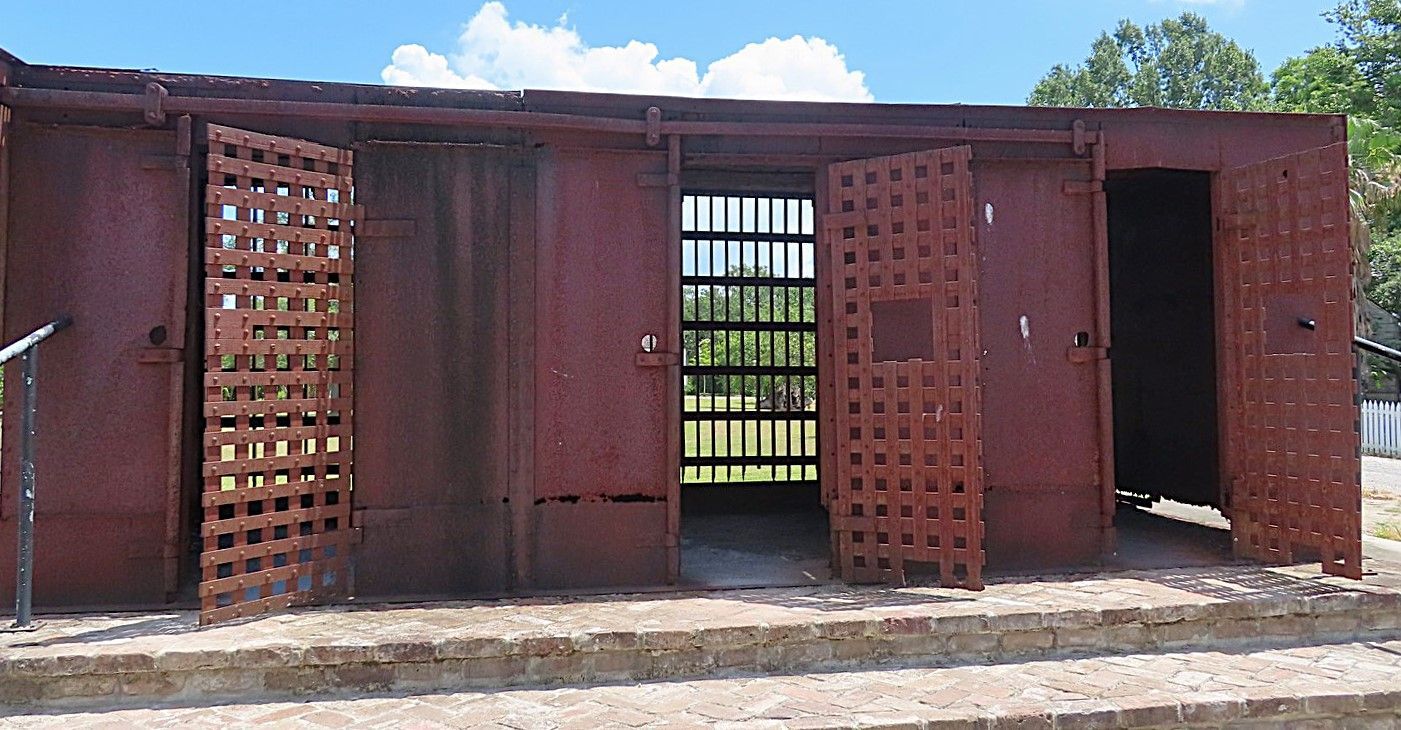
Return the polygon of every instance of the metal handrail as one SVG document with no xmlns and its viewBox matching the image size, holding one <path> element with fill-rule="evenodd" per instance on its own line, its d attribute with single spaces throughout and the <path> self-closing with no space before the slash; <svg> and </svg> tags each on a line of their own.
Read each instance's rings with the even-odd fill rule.
<svg viewBox="0 0 1401 730">
<path fill-rule="evenodd" d="M 23 354 L 57 332 L 71 325 L 73 320 L 70 316 L 64 315 L 42 326 L 0 350 L 0 365 L 2 365 L 15 357 Z"/>
<path fill-rule="evenodd" d="M 1358 336 L 1354 336 L 1353 341 L 1355 346 L 1366 351 L 1389 359 L 1396 362 L 1401 362 L 1401 351 L 1392 348 L 1377 342 Z"/>
<path fill-rule="evenodd" d="M 37 432 L 36 426 L 38 345 L 50 336 L 72 324 L 71 316 L 63 315 L 37 329 L 0 350 L 0 366 L 17 356 L 22 358 L 22 379 L 24 402 L 21 414 L 21 487 L 19 491 L 19 513 L 17 565 L 16 616 L 10 630 L 32 630 L 32 600 L 34 553 L 33 549 L 34 529 L 35 481 L 34 451 Z"/>
<path fill-rule="evenodd" d="M 1352 338 L 1354 347 L 1367 352 L 1384 357 L 1396 362 L 1401 362 L 1401 352 L 1385 345 L 1357 335 Z M 1316 330 L 1317 326 L 1316 320 L 1302 316 L 1298 321 L 1299 326 L 1309 330 Z"/>
</svg>

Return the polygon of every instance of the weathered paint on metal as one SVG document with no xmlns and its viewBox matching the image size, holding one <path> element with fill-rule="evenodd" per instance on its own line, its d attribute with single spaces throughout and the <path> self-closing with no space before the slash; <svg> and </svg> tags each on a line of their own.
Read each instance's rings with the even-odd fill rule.
<svg viewBox="0 0 1401 730">
<path fill-rule="evenodd" d="M 1346 148 L 1342 143 L 1224 171 L 1218 179 L 1218 277 L 1225 304 L 1219 311 L 1229 336 L 1221 348 L 1222 395 L 1228 404 L 1223 413 L 1233 539 L 1236 555 L 1285 565 L 1305 556 L 1322 558 L 1324 572 L 1361 579 L 1362 567 L 1357 357 L 1352 348 L 1354 323 Z"/>
<path fill-rule="evenodd" d="M 463 143 L 508 145 L 521 162 L 495 172 L 470 167 L 426 180 L 387 161 L 358 180 L 370 219 L 415 222 L 380 229 L 407 235 L 370 239 L 357 268 L 372 303 L 359 338 L 413 351 L 426 336 L 434 357 L 411 362 L 386 348 L 360 352 L 367 411 L 358 426 L 386 435 L 361 444 L 360 587 L 396 596 L 658 584 L 674 572 L 677 524 L 675 431 L 680 428 L 675 368 L 640 365 L 636 357 L 643 334 L 676 342 L 674 199 L 679 180 L 736 177 L 737 184 L 769 188 L 778 176 L 825 197 L 822 170 L 830 163 L 969 143 L 973 148 L 983 354 L 987 548 L 989 568 L 1044 567 L 1094 561 L 1108 536 L 1113 504 L 1103 427 L 1105 363 L 1093 353 L 1067 353 L 1077 332 L 1089 332 L 1089 351 L 1105 347 L 1095 194 L 1087 187 L 1068 195 L 1065 182 L 1089 186 L 1108 170 L 1149 166 L 1216 171 L 1341 141 L 1343 126 L 1338 116 L 907 105 L 846 105 L 659 98 L 544 91 L 513 93 L 410 89 L 23 65 L 16 61 L 3 97 L 20 105 L 18 117 L 61 126 L 54 138 L 166 139 L 138 153 L 88 144 L 12 150 L 8 265 L 35 271 L 36 233 L 102 232 L 114 276 L 88 271 L 85 306 L 115 326 L 71 355 L 83 392 L 103 393 L 93 363 L 119 362 L 122 329 L 150 306 L 152 265 L 129 269 L 132 250 L 163 264 L 184 260 L 184 248 L 155 252 L 149 242 L 190 236 L 129 212 L 168 211 L 183 222 L 185 193 L 134 162 L 133 154 L 172 156 L 169 132 L 79 132 L 67 125 L 139 126 L 150 112 L 174 129 L 180 113 L 340 146 L 376 140 L 442 144 L 394 153 L 436 171 L 489 150 L 457 151 Z M 130 479 L 99 508 L 84 476 L 54 490 L 66 533 L 109 535 L 101 561 L 128 576 L 129 596 L 65 570 L 45 571 L 41 533 L 39 600 L 73 604 L 149 601 L 169 564 L 166 470 L 159 477 Z M 140 464 L 170 462 L 151 445 L 165 437 L 170 378 L 133 390 L 109 384 L 119 411 L 74 474 L 136 470 L 130 438 L 115 444 L 110 433 L 140 433 Z M 425 216 L 457 225 L 479 197 L 512 222 L 474 223 L 469 236 L 426 229 Z M 91 194 L 64 202 L 65 221 L 46 219 L 54 198 L 34 195 L 57 180 Z M 455 564 L 440 574 L 391 562 L 396 549 Z M 487 404 L 464 425 L 451 395 L 480 391 Z M 462 285 L 468 269 L 490 301 L 477 302 L 477 288 L 427 298 L 424 276 L 444 289 Z M 20 332 L 48 314 L 23 308 L 5 313 L 5 331 Z M 823 474 L 836 475 L 833 423 L 823 420 Z M 830 343 L 818 342 L 825 361 L 820 398 L 834 399 Z M 10 306 L 33 301 L 27 287 L 14 269 L 6 299 Z M 430 335 L 456 319 L 498 333 Z M 481 372 L 449 369 L 487 342 Z M 489 241 L 503 249 L 461 251 L 462 241 Z M 164 87 L 157 110 L 145 93 L 150 82 Z M 440 438 L 456 422 L 467 440 Z M 70 564 L 89 553 L 60 546 Z M 0 591 L 9 563 L 0 541 Z M 57 346 L 45 353 L 46 369 L 62 357 Z M 44 574 L 64 574 L 46 594 Z M 166 555 L 143 563 L 116 556 Z M 396 405 L 391 388 L 413 395 Z M 668 144 L 648 147 L 648 131 Z M 448 369 L 423 371 L 430 359 Z"/>
<path fill-rule="evenodd" d="M 167 535 L 168 494 L 179 485 L 181 417 L 170 410 L 171 397 L 183 395 L 180 357 L 184 346 L 187 231 L 186 171 L 177 157 L 177 136 L 169 131 L 116 130 L 73 127 L 42 128 L 20 122 L 10 130 L 11 169 L 22 174 L 23 184 L 12 186 L 7 268 L 5 340 L 11 340 L 60 313 L 71 313 L 76 323 L 64 336 L 45 343 L 38 427 L 46 436 L 37 449 L 37 466 L 46 487 L 37 504 L 35 605 L 39 607 L 65 605 L 159 605 L 167 600 L 166 563 L 182 553 Z M 3 485 L 0 531 L 11 536 L 14 524 L 9 485 L 18 485 L 19 368 L 7 368 Z M 14 540 L 0 539 L 0 604 L 13 600 Z"/>
<path fill-rule="evenodd" d="M 541 157 L 537 212 L 534 471 L 536 515 L 532 547 L 536 583 L 539 587 L 661 583 L 667 579 L 666 524 L 670 483 L 667 429 L 679 429 L 679 399 L 668 400 L 670 368 L 639 366 L 635 358 L 644 335 L 653 334 L 662 342 L 676 341 L 667 301 L 680 288 L 669 268 L 675 259 L 668 250 L 668 188 L 639 185 L 639 175 L 666 174 L 668 153 L 608 153 L 569 149 L 551 151 Z"/>
<path fill-rule="evenodd" d="M 348 595 L 350 510 L 354 461 L 354 230 L 361 211 L 353 202 L 353 152 L 307 141 L 208 124 L 205 236 L 204 449 L 201 534 L 200 624 L 205 624 Z"/>
<path fill-rule="evenodd" d="M 375 220 L 403 221 L 404 235 L 357 237 L 357 478 L 353 508 L 364 541 L 356 547 L 356 586 L 359 597 L 458 596 L 513 588 L 513 515 L 530 508 L 530 492 L 523 501 L 515 484 L 527 475 L 512 467 L 518 433 L 512 426 L 512 381 L 529 359 L 515 360 L 522 305 L 511 285 L 518 248 L 519 227 L 533 225 L 533 214 L 522 221 L 512 216 L 512 203 L 533 201 L 534 185 L 530 155 L 508 148 L 453 145 L 376 143 L 364 145 L 359 153 L 357 199 Z M 512 177 L 518 167 L 528 174 Z"/>
<path fill-rule="evenodd" d="M 1090 166 L 1067 161 L 1038 163 L 985 161 L 974 156 L 976 225 L 979 239 L 980 317 L 982 343 L 983 417 L 988 565 L 998 570 L 1092 563 L 1100 556 L 1101 505 L 1097 411 L 1100 398 L 1095 364 L 1074 362 L 1067 356 L 1081 331 L 1096 341 L 1095 264 L 1092 195 L 1065 194 L 1066 181 L 1090 181 Z"/>
<path fill-rule="evenodd" d="M 904 583 L 923 572 L 932 572 L 943 585 L 981 589 L 984 558 L 984 479 L 978 293 L 979 254 L 975 236 L 971 148 L 961 147 L 839 163 L 829 167 L 823 235 L 833 277 L 829 283 L 834 321 L 827 334 L 833 341 L 838 401 L 836 407 L 837 468 L 836 497 L 830 508 L 841 577 L 847 581 Z"/>
</svg>

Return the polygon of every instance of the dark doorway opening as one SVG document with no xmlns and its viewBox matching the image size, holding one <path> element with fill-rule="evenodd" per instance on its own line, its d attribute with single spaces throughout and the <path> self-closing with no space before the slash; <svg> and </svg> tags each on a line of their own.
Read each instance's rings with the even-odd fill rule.
<svg viewBox="0 0 1401 730">
<path fill-rule="evenodd" d="M 812 196 L 780 193 L 689 191 L 682 195 L 681 234 L 682 361 L 681 446 L 681 585 L 699 587 L 798 585 L 825 582 L 830 577 L 827 515 L 821 504 L 818 476 L 816 252 Z"/>
<path fill-rule="evenodd" d="M 1220 507 L 1215 301 L 1214 295 L 1211 178 L 1207 172 L 1151 169 L 1110 174 L 1106 182 L 1109 243 L 1115 481 L 1122 497 L 1151 502 L 1163 498 L 1195 505 Z"/>
</svg>

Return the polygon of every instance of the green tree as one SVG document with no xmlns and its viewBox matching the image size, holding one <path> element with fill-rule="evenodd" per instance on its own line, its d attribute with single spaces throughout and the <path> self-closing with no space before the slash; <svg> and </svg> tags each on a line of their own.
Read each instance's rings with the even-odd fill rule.
<svg viewBox="0 0 1401 730">
<path fill-rule="evenodd" d="M 1384 239 L 1401 226 L 1401 123 L 1401 0 L 1345 0 L 1324 16 L 1338 26 L 1339 36 L 1337 43 L 1312 49 L 1305 55 L 1286 59 L 1272 75 L 1272 106 L 1283 111 L 1343 113 L 1349 114 L 1350 196 L 1354 218 L 1354 244 L 1365 252 L 1370 239 Z M 1384 264 L 1374 270 L 1374 278 L 1401 274 Z M 1375 281 L 1372 286 L 1390 286 L 1386 281 Z"/>
<path fill-rule="evenodd" d="M 1337 113 L 1353 113 L 1370 105 L 1373 93 L 1353 58 L 1345 51 L 1335 46 L 1323 46 L 1310 50 L 1306 55 L 1286 58 L 1271 75 L 1272 105 L 1276 110 L 1291 112 Z"/>
<path fill-rule="evenodd" d="M 1350 195 L 1354 216 L 1363 225 L 1363 231 L 1383 236 L 1401 230 L 1401 130 L 1384 126 L 1373 120 L 1359 117 L 1350 117 L 1348 127 L 1350 164 Z"/>
<path fill-rule="evenodd" d="M 1345 0 L 1325 16 L 1337 26 L 1340 37 L 1335 47 L 1354 62 L 1370 93 L 1362 102 L 1346 111 L 1375 119 L 1386 127 L 1401 128 L 1401 0 Z"/>
<path fill-rule="evenodd" d="M 758 285 L 736 286 L 703 285 L 684 287 L 682 301 L 683 320 L 690 322 L 715 322 L 717 329 L 689 329 L 682 338 L 687 365 L 814 365 L 816 361 L 816 338 L 810 334 L 763 331 L 729 331 L 721 329 L 726 322 L 816 322 L 815 295 L 811 288 Z M 775 380 L 765 376 L 689 376 L 683 381 L 686 395 L 711 394 L 762 398 L 768 396 L 773 386 L 788 387 L 816 396 L 816 380 L 811 377 L 781 377 Z M 730 267 L 728 275 L 734 277 L 764 277 L 769 275 L 767 267 L 737 266 Z"/>
<path fill-rule="evenodd" d="M 1074 67 L 1058 64 L 1035 85 L 1027 101 L 1030 105 L 1104 107 L 1151 106 L 1176 108 L 1244 110 L 1266 107 L 1269 98 L 1267 86 L 1254 55 L 1225 36 L 1211 30 L 1204 18 L 1192 13 L 1183 13 L 1180 17 L 1142 28 L 1126 19 L 1121 21 L 1113 34 L 1103 33 L 1092 43 L 1090 53 L 1084 63 Z"/>
<path fill-rule="evenodd" d="M 1384 309 L 1391 312 L 1401 311 L 1401 233 L 1394 232 L 1390 234 L 1373 240 L 1369 253 L 1369 260 L 1372 276 L 1367 286 L 1367 297 Z"/>
</svg>

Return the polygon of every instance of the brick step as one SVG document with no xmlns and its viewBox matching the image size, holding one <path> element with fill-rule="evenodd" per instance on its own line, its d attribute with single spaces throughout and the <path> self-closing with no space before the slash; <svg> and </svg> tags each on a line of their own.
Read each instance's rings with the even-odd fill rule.
<svg viewBox="0 0 1401 730">
<path fill-rule="evenodd" d="M 1401 570 L 1374 562 L 1375 575 L 1362 583 L 1319 577 L 1303 569 L 1268 569 L 1250 566 L 1143 572 L 1000 583 L 978 593 L 932 588 L 809 588 L 666 595 L 607 596 L 567 601 L 489 602 L 305 611 L 198 629 L 189 613 L 52 618 L 43 631 L 0 638 L 0 699 L 7 703 L 33 705 L 89 702 L 104 705 L 193 698 L 309 695 L 327 691 L 396 692 L 692 678 L 737 671 L 788 673 L 858 667 L 890 662 L 989 663 L 1075 655 L 1294 645 L 1401 637 Z"/>
<path fill-rule="evenodd" d="M 235 704 L 186 703 L 89 712 L 49 710 L 45 715 L 0 718 L 0 726 L 51 724 L 65 728 L 171 726 L 238 727 L 271 722 L 283 727 L 411 725 L 417 727 L 626 727 L 742 725 L 746 727 L 865 728 L 970 728 L 1335 727 L 1401 727 L 1401 641 L 1379 643 L 1351 643 L 1252 651 L 1173 652 L 939 667 L 892 666 L 858 671 L 749 676 L 593 686 L 349 697 L 323 696 L 286 702 L 245 696 Z"/>
</svg>

